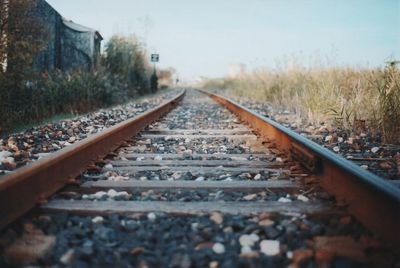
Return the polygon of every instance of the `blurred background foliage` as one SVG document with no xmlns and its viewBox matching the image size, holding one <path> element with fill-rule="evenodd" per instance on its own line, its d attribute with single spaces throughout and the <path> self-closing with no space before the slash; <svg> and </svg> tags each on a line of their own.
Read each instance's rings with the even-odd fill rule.
<svg viewBox="0 0 400 268">
<path fill-rule="evenodd" d="M 105 50 L 101 57 L 100 64 L 90 70 L 76 70 L 68 72 L 62 72 L 58 70 L 42 73 L 34 71 L 33 64 L 34 58 L 46 45 L 46 33 L 39 18 L 29 16 L 29 11 L 35 1 L 12 0 L 8 5 L 0 4 L 0 132 L 9 130 L 16 126 L 41 121 L 54 115 L 83 113 L 99 108 L 121 103 L 143 94 L 154 93 L 157 89 L 157 72 L 154 78 L 154 67 L 150 64 L 148 54 L 141 43 L 133 36 L 113 36 L 105 46 Z M 165 82 L 162 87 L 170 87 L 172 73 L 168 70 L 158 71 Z M 7 11 L 12 5 L 13 14 Z M 7 66 L 7 62 L 13 62 L 13 64 Z"/>
</svg>

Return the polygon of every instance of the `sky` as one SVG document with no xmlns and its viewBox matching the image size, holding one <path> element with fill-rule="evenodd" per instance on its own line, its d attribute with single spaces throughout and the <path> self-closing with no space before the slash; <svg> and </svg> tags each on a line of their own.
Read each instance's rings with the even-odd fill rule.
<svg viewBox="0 0 400 268">
<path fill-rule="evenodd" d="M 229 74 L 239 63 L 245 65 L 247 71 L 260 68 L 276 69 L 284 63 L 290 61 L 306 66 L 315 66 L 322 63 L 336 66 L 371 67 L 383 66 L 384 62 L 391 59 L 400 59 L 400 0 L 111 0 L 47 0 L 61 15 L 77 23 L 97 29 L 105 39 L 104 45 L 113 34 L 135 35 L 145 44 L 149 53 L 160 53 L 159 68 L 174 67 L 182 80 L 194 80 L 201 77 L 221 77 Z"/>
</svg>

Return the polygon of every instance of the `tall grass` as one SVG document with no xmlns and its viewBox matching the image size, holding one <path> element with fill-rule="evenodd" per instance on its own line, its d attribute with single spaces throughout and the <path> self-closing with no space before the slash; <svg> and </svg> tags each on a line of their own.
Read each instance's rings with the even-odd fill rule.
<svg viewBox="0 0 400 268">
<path fill-rule="evenodd" d="M 396 68 L 395 63 L 391 63 L 382 73 L 383 79 L 373 81 L 377 84 L 377 88 L 379 93 L 379 124 L 385 138 L 387 142 L 400 142 L 400 71 Z"/>
<path fill-rule="evenodd" d="M 399 143 L 400 121 L 400 72 L 394 65 L 383 69 L 370 70 L 366 69 L 336 68 L 315 68 L 307 69 L 299 67 L 284 71 L 259 70 L 233 78 L 214 79 L 206 81 L 202 86 L 206 88 L 213 88 L 224 89 L 237 96 L 255 99 L 267 102 L 274 106 L 287 109 L 314 123 L 329 122 L 344 130 L 351 132 L 366 125 L 370 131 L 382 133 L 386 142 L 393 143 Z"/>
<path fill-rule="evenodd" d="M 108 43 L 105 55 L 102 56 L 101 66 L 89 71 L 79 69 L 65 73 L 56 70 L 46 73 L 36 73 L 31 67 L 29 77 L 8 70 L 4 72 L 0 70 L 0 133 L 19 125 L 39 122 L 54 115 L 82 113 L 119 103 L 125 102 L 130 98 L 149 93 L 153 93 L 155 89 L 151 87 L 150 79 L 152 72 L 151 66 L 143 49 L 138 44 L 136 38 L 115 36 Z"/>
<path fill-rule="evenodd" d="M 70 113 L 75 114 L 89 111 L 96 108 L 108 106 L 125 100 L 127 96 L 121 83 L 110 82 L 109 75 L 103 71 L 89 72 L 76 71 L 72 73 L 66 74 L 59 72 L 44 75 L 39 79 L 13 87 L 13 84 L 1 88 L 0 93 L 0 130 L 6 130 L 14 126 L 39 121 L 58 114 Z M 10 82 L 0 77 L 2 87 Z"/>
</svg>

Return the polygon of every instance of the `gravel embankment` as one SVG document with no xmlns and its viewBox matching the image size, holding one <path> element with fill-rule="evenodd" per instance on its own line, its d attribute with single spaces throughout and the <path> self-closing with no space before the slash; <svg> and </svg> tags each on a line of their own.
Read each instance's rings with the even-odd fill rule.
<svg viewBox="0 0 400 268">
<path fill-rule="evenodd" d="M 151 213 L 143 215 L 137 214 L 130 217 L 110 216 L 85 217 L 66 215 L 43 215 L 21 222 L 18 232 L 29 234 L 44 235 L 48 238 L 56 238 L 56 242 L 51 248 L 51 254 L 34 263 L 39 266 L 68 267 L 187 267 L 289 267 L 301 267 L 315 267 L 320 264 L 326 267 L 366 267 L 365 260 L 373 260 L 371 267 L 388 267 L 394 262 L 392 258 L 383 259 L 376 241 L 362 231 L 364 229 L 350 217 L 335 218 L 320 220 L 310 219 L 300 216 L 287 216 L 276 214 L 264 214 L 252 216 L 238 216 L 215 213 L 210 215 L 173 217 L 162 213 Z M 10 230 L 1 237 L 2 244 L 18 235 L 17 231 Z M 0 260 L 0 264 L 6 267 L 7 263 Z M 372 252 L 367 257 L 366 252 Z"/>
<path fill-rule="evenodd" d="M 150 109 L 155 107 L 164 101 L 173 97 L 180 91 L 174 90 L 147 97 L 143 97 L 138 100 L 123 105 L 119 105 L 108 109 L 104 109 L 73 118 L 28 129 L 24 131 L 0 138 L 0 176 L 56 151 L 68 146 L 89 136 L 98 133 L 107 128 L 128 119 L 138 115 Z"/>
<path fill-rule="evenodd" d="M 48 214 L 37 210 L 0 233 L 0 266 L 7 266 L 17 257 L 21 264 L 21 247 L 34 252 L 25 259 L 25 263 L 36 266 L 67 267 L 194 267 L 225 268 L 238 267 L 389 267 L 400 263 L 399 257 L 390 249 L 379 243 L 367 230 L 345 211 L 334 206 L 332 211 L 315 215 L 285 212 L 286 206 L 315 202 L 331 205 L 335 202 L 330 195 L 320 190 L 307 174 L 279 152 L 256 140 L 217 138 L 206 139 L 165 137 L 161 138 L 146 138 L 144 133 L 101 165 L 79 177 L 82 182 L 107 180 L 112 181 L 223 181 L 228 182 L 235 181 L 262 180 L 298 182 L 302 185 L 293 192 L 283 189 L 277 192 L 266 189 L 248 194 L 237 190 L 233 193 L 215 190 L 205 191 L 117 191 L 112 189 L 90 193 L 82 193 L 73 187 L 65 189 L 53 198 L 58 199 L 91 200 L 100 206 L 103 202 L 112 201 L 121 202 L 129 200 L 152 201 L 182 201 L 186 202 L 211 201 L 225 202 L 230 201 L 253 202 L 276 201 L 283 206 L 281 212 L 246 215 L 234 215 L 215 212 L 181 216 L 156 212 L 137 214 L 127 216 L 109 215 L 78 216 L 65 213 Z M 190 91 L 182 104 L 159 122 L 152 125 L 147 131 L 157 130 L 230 129 L 244 128 L 233 115 L 198 93 Z M 115 161 L 133 160 L 137 164 L 143 161 L 154 160 L 161 161 L 178 153 L 180 161 L 197 159 L 199 153 L 208 155 L 206 159 L 214 159 L 215 153 L 246 154 L 246 158 L 234 156 L 229 159 L 232 163 L 246 161 L 251 170 L 244 171 L 246 166 L 236 172 L 227 172 L 215 166 L 205 171 L 192 166 L 188 171 L 172 171 L 170 166 L 164 170 L 150 171 L 124 170 L 116 169 Z M 256 154 L 263 152 L 265 156 L 263 160 L 276 166 L 265 172 L 258 172 L 254 166 L 254 160 L 260 160 L 262 156 Z M 128 157 L 129 154 L 141 154 L 141 157 Z M 39 241 L 33 250 L 32 241 Z"/>
<path fill-rule="evenodd" d="M 370 133 L 367 129 L 359 129 L 353 133 L 336 128 L 328 124 L 323 123 L 319 124 L 313 124 L 308 122 L 297 115 L 285 109 L 280 109 L 274 108 L 267 103 L 258 101 L 228 96 L 246 107 L 274 120 L 321 145 L 336 153 L 379 176 L 391 180 L 400 180 L 400 145 L 385 144 L 380 135 Z M 224 95 L 224 92 L 217 93 Z"/>
</svg>

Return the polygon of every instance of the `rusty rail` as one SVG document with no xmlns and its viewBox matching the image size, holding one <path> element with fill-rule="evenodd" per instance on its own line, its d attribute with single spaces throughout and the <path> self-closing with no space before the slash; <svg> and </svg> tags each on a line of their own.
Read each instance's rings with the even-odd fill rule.
<svg viewBox="0 0 400 268">
<path fill-rule="evenodd" d="M 314 174 L 319 180 L 323 188 L 329 192 L 335 195 L 337 201 L 345 203 L 349 211 L 362 223 L 374 233 L 385 240 L 397 245 L 400 245 L 400 233 L 398 229 L 400 225 L 400 190 L 390 184 L 379 177 L 365 170 L 336 154 L 311 141 L 270 119 L 260 115 L 227 98 L 208 92 L 200 90 L 237 115 L 263 137 L 275 142 L 276 146 L 287 153 L 300 162 Z"/>
<path fill-rule="evenodd" d="M 28 211 L 41 201 L 46 199 L 60 189 L 86 169 L 93 162 L 105 156 L 110 152 L 118 148 L 124 141 L 129 139 L 150 124 L 168 112 L 178 104 L 184 97 L 186 91 L 183 91 L 174 98 L 165 102 L 151 110 L 131 119 L 127 120 L 77 143 L 52 154 L 32 164 L 17 170 L 16 172 L 0 178 L 0 229 L 4 227 Z"/>
</svg>

